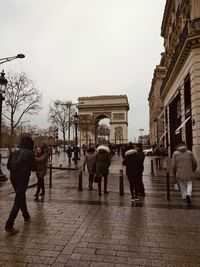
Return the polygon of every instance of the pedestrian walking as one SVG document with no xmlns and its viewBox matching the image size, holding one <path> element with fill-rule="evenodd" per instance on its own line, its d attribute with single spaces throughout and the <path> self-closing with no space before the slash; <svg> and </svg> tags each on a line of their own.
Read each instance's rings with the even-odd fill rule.
<svg viewBox="0 0 200 267">
<path fill-rule="evenodd" d="M 108 177 L 109 167 L 111 163 L 111 158 L 110 151 L 108 147 L 104 145 L 101 145 L 97 147 L 96 162 L 96 176 L 98 183 L 98 188 L 99 196 L 101 196 L 101 185 L 102 177 L 104 177 L 104 194 L 108 194 L 107 187 Z"/>
<path fill-rule="evenodd" d="M 141 173 L 141 162 L 139 157 L 137 153 L 137 151 L 132 144 L 129 144 L 127 151 L 125 152 L 125 156 L 123 162 L 122 162 L 126 167 L 126 174 L 129 182 L 131 197 L 132 197 L 131 200 L 133 202 L 137 200 L 139 200 L 138 197 L 140 173 Z"/>
<path fill-rule="evenodd" d="M 168 155 L 167 150 L 163 144 L 161 144 L 160 147 L 160 168 L 164 170 L 166 170 L 167 161 L 167 157 Z"/>
<path fill-rule="evenodd" d="M 40 200 L 38 198 L 39 195 L 43 197 L 45 196 L 45 187 L 44 178 L 47 172 L 48 162 L 48 149 L 47 151 L 43 145 L 42 147 L 38 147 L 36 153 L 36 159 L 37 165 L 36 169 L 37 183 L 37 190 L 35 195 L 35 201 L 36 201 Z"/>
<path fill-rule="evenodd" d="M 48 161 L 51 162 L 52 162 L 53 150 L 53 149 L 52 145 L 49 145 L 48 148 Z"/>
<path fill-rule="evenodd" d="M 83 143 L 82 148 L 84 156 L 86 156 L 87 148 L 88 147 L 84 144 Z"/>
<path fill-rule="evenodd" d="M 71 146 L 69 146 L 67 150 L 68 159 L 68 163 L 71 164 L 72 152 L 73 150 Z"/>
<path fill-rule="evenodd" d="M 95 148 L 93 147 L 89 147 L 87 150 L 84 163 L 83 168 L 84 172 L 85 171 L 85 167 L 87 164 L 87 168 L 89 175 L 89 187 L 88 185 L 89 190 L 93 190 L 93 181 L 96 170 L 96 155 Z"/>
<path fill-rule="evenodd" d="M 173 175 L 178 182 L 180 188 L 181 194 L 181 196 L 183 200 L 187 200 L 188 205 L 189 204 L 191 203 L 192 189 L 192 177 L 194 176 L 194 172 L 197 168 L 197 161 L 192 151 L 188 150 L 186 144 L 184 143 L 180 143 L 176 148 L 174 154 L 173 152 L 172 161 L 172 171 Z"/>
<path fill-rule="evenodd" d="M 28 185 L 31 172 L 36 170 L 36 161 L 35 156 L 33 151 L 34 143 L 32 139 L 27 136 L 22 137 L 19 150 L 12 152 L 8 158 L 7 167 L 10 172 L 10 177 L 11 183 L 15 191 L 15 197 L 13 206 L 11 210 L 7 222 L 6 220 L 5 231 L 9 234 L 15 234 L 20 231 L 14 228 L 14 222 L 20 209 L 24 218 L 24 223 L 29 222 L 30 218 L 30 215 L 27 208 L 26 199 L 26 192 Z"/>
<path fill-rule="evenodd" d="M 143 182 L 143 178 L 144 164 L 145 155 L 142 148 L 142 144 L 140 143 L 139 142 L 136 146 L 137 154 L 139 158 L 138 179 L 138 193 L 139 193 L 143 196 L 145 196 L 145 190 Z"/>
</svg>

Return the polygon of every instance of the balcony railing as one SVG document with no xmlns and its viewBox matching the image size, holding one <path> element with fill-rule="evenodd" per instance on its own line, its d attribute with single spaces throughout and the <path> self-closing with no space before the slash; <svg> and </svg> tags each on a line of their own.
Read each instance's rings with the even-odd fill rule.
<svg viewBox="0 0 200 267">
<path fill-rule="evenodd" d="M 178 45 L 177 46 L 173 56 L 171 62 L 164 79 L 162 85 L 160 89 L 160 95 L 162 95 L 168 80 L 173 70 L 178 58 L 181 51 L 188 37 L 189 37 L 200 34 L 200 18 L 196 18 L 198 19 L 192 20 L 187 22 L 180 36 Z"/>
</svg>

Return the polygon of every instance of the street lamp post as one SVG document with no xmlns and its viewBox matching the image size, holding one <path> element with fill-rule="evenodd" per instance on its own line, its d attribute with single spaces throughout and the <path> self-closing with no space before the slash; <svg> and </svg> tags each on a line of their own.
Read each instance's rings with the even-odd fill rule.
<svg viewBox="0 0 200 267">
<path fill-rule="evenodd" d="M 160 143 L 159 142 L 158 133 L 158 119 L 157 117 L 154 121 L 156 124 L 156 144 Z"/>
<path fill-rule="evenodd" d="M 20 122 L 21 126 L 21 130 L 20 128 L 21 133 L 20 134 L 22 139 L 22 130 L 23 132 L 22 124 L 25 123 L 30 122 L 30 120 L 26 120 L 28 121 L 24 121 Z"/>
<path fill-rule="evenodd" d="M 5 92 L 6 87 L 8 82 L 6 78 L 4 77 L 5 75 L 4 71 L 1 72 L 0 81 L 0 181 L 6 181 L 7 179 L 5 175 L 3 173 L 1 169 L 1 145 L 2 125 L 2 103 L 5 99 L 3 95 Z M 3 58 L 0 58 L 0 65 L 10 61 L 14 60 L 18 58 L 23 58 L 26 56 L 23 54 L 18 54 L 15 56 Z"/>
<path fill-rule="evenodd" d="M 5 75 L 4 71 L 1 72 L 0 81 L 0 150 L 1 148 L 2 129 L 2 103 L 5 99 L 3 95 L 4 95 L 8 80 L 4 77 Z M 0 181 L 6 181 L 7 179 L 5 175 L 3 173 L 1 169 L 1 150 L 0 152 Z"/>
<path fill-rule="evenodd" d="M 141 142 L 143 145 L 143 137 L 142 132 L 145 130 L 141 128 L 138 130 L 142 133 L 140 133 L 141 137 Z"/>
<path fill-rule="evenodd" d="M 74 116 L 75 133 L 75 148 L 74 159 L 75 163 L 77 163 L 78 157 L 78 126 L 79 114 L 78 116 L 77 111 Z"/>
</svg>

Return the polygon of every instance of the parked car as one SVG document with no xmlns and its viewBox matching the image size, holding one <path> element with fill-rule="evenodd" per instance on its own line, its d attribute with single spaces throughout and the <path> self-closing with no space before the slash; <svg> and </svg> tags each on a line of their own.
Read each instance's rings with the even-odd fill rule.
<svg viewBox="0 0 200 267">
<path fill-rule="evenodd" d="M 153 148 L 148 148 L 150 149 L 144 149 L 143 151 L 145 155 L 146 156 L 153 156 L 154 155 L 154 151 Z"/>
</svg>

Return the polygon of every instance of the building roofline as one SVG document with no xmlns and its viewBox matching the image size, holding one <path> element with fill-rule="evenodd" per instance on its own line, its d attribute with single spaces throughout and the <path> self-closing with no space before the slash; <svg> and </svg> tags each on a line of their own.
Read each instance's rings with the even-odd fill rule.
<svg viewBox="0 0 200 267">
<path fill-rule="evenodd" d="M 161 26 L 161 36 L 164 37 L 164 33 L 166 29 L 166 22 L 168 18 L 168 14 L 170 9 L 170 5 L 172 4 L 172 0 L 166 0 L 165 8 L 164 11 L 163 18 Z"/>
</svg>

